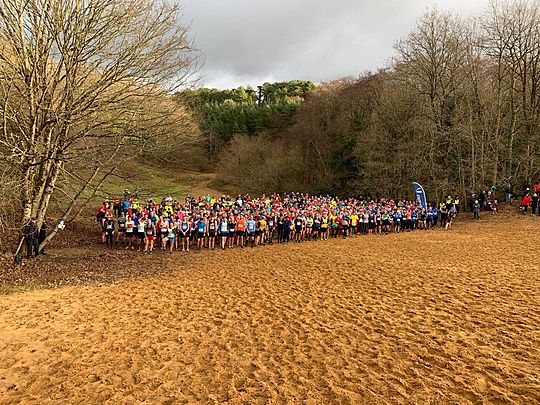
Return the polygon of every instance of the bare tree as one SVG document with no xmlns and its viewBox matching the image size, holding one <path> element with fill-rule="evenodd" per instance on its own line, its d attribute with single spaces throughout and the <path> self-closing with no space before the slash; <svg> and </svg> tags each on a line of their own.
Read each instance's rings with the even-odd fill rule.
<svg viewBox="0 0 540 405">
<path fill-rule="evenodd" d="M 108 174 L 114 172 L 119 155 L 144 138 L 136 123 L 143 121 L 156 120 L 167 111 L 156 111 L 151 118 L 147 110 L 141 115 L 141 105 L 148 100 L 162 97 L 190 80 L 198 55 L 188 37 L 188 28 L 180 23 L 180 4 L 167 1 L 137 0 L 0 0 L 0 116 L 2 120 L 0 139 L 0 159 L 8 164 L 17 178 L 20 191 L 20 225 L 35 217 L 40 227 L 47 212 L 52 195 L 61 179 L 70 176 L 76 178 L 79 186 L 65 193 L 71 203 L 64 215 L 69 215 L 78 210 L 77 203 L 88 197 L 88 188 L 101 185 Z M 77 171 L 83 164 L 86 170 Z"/>
<path fill-rule="evenodd" d="M 463 66 L 465 61 L 464 32 L 464 24 L 458 17 L 432 9 L 424 14 L 419 20 L 416 28 L 405 38 L 395 44 L 398 54 L 395 66 L 397 80 L 402 79 L 408 82 L 411 91 L 416 92 L 426 100 L 427 105 L 424 128 L 430 140 L 428 160 L 430 164 L 429 172 L 432 176 L 432 182 L 439 182 L 439 188 L 447 188 L 450 175 L 450 156 L 454 149 L 455 145 L 452 129 L 452 123 L 456 99 L 464 73 Z M 443 171 L 439 172 L 437 163 L 441 158 L 444 162 Z"/>
<path fill-rule="evenodd" d="M 540 2 L 519 0 L 510 2 L 493 1 L 483 24 L 484 30 L 484 45 L 487 57 L 497 66 L 501 92 L 505 92 L 508 104 L 507 111 L 511 121 L 507 124 L 506 155 L 506 178 L 511 181 L 520 177 L 529 184 L 538 173 L 537 169 L 540 150 L 537 145 L 540 139 Z"/>
</svg>

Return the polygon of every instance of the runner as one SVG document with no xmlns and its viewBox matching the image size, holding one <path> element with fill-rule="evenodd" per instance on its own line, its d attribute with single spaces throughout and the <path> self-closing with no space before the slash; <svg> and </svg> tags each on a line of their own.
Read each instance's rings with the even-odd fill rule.
<svg viewBox="0 0 540 405">
<path fill-rule="evenodd" d="M 218 223 L 217 219 L 213 214 L 208 223 L 208 248 L 214 251 L 216 235 L 218 227 Z"/>
<path fill-rule="evenodd" d="M 325 214 L 324 214 L 321 219 L 321 237 L 324 241 L 328 240 L 329 220 L 328 216 Z"/>
<path fill-rule="evenodd" d="M 350 234 L 353 238 L 354 237 L 357 235 L 358 235 L 359 223 L 359 215 L 357 214 L 357 210 L 350 215 Z"/>
<path fill-rule="evenodd" d="M 159 240 L 161 249 L 165 252 L 167 244 L 168 239 L 168 235 L 169 223 L 165 216 L 160 216 L 158 221 L 157 223 L 157 227 L 160 231 L 160 236 Z"/>
<path fill-rule="evenodd" d="M 197 240 L 197 236 L 198 220 L 197 215 L 193 215 L 192 219 L 191 217 L 190 230 L 190 241 L 194 244 L 196 244 Z"/>
<path fill-rule="evenodd" d="M 277 219 L 274 213 L 268 217 L 267 224 L 268 231 L 267 232 L 267 241 L 269 244 L 273 244 L 274 234 L 276 226 L 277 220 Z"/>
<path fill-rule="evenodd" d="M 182 242 L 181 233 L 181 224 L 182 222 L 180 218 L 181 214 L 179 213 L 174 219 L 173 223 L 174 233 L 175 234 L 174 247 L 177 251 L 178 250 Z"/>
<path fill-rule="evenodd" d="M 126 220 L 125 215 L 123 211 L 121 211 L 118 220 L 117 219 L 118 225 L 118 242 L 123 246 L 125 245 L 126 241 Z"/>
<path fill-rule="evenodd" d="M 347 238 L 349 234 L 350 222 L 351 220 L 349 215 L 346 211 L 342 216 L 341 218 L 341 222 L 342 232 L 344 239 L 348 239 Z"/>
<path fill-rule="evenodd" d="M 295 219 L 295 227 L 294 232 L 295 230 L 295 239 L 297 243 L 300 243 L 303 239 L 303 234 L 305 225 L 305 221 L 301 215 L 298 215 Z"/>
<path fill-rule="evenodd" d="M 245 238 L 246 233 L 247 223 L 243 215 L 240 215 L 236 224 L 236 246 L 240 246 L 242 249 L 244 246 Z"/>
<path fill-rule="evenodd" d="M 182 244 L 182 251 L 186 251 L 189 252 L 190 240 L 191 226 L 190 219 L 188 216 L 184 216 L 184 218 L 181 223 L 180 234 L 181 234 Z"/>
<path fill-rule="evenodd" d="M 376 220 L 375 213 L 373 210 L 368 212 L 368 234 L 371 235 L 375 233 L 376 231 Z"/>
<path fill-rule="evenodd" d="M 126 233 L 127 243 L 125 249 L 129 249 L 134 250 L 134 231 L 135 223 L 133 219 L 129 214 L 126 220 Z"/>
<path fill-rule="evenodd" d="M 391 223 L 390 216 L 386 211 L 383 211 L 382 218 L 382 230 L 383 234 L 388 234 L 390 230 Z"/>
<path fill-rule="evenodd" d="M 282 214 L 278 216 L 277 220 L 277 224 L 276 228 L 277 236 L 278 243 L 282 243 L 284 240 L 284 231 L 283 229 L 284 219 Z"/>
<path fill-rule="evenodd" d="M 427 211 L 426 212 L 426 229 L 430 228 L 433 229 L 433 211 L 431 207 L 432 206 L 429 206 Z"/>
<path fill-rule="evenodd" d="M 251 246 L 254 247 L 255 245 L 255 237 L 256 223 L 251 214 L 246 222 L 247 239 L 247 243 L 248 245 L 251 241 Z"/>
<path fill-rule="evenodd" d="M 310 212 L 305 220 L 305 237 L 308 241 L 312 239 L 311 238 L 313 230 L 314 220 L 312 215 Z"/>
<path fill-rule="evenodd" d="M 120 198 L 120 196 L 116 195 L 113 200 L 113 204 L 114 216 L 118 218 L 120 217 L 120 213 L 122 212 L 122 208 Z"/>
<path fill-rule="evenodd" d="M 103 204 L 99 206 L 96 212 L 96 220 L 101 229 L 102 239 L 103 243 L 106 243 L 106 232 L 104 224 L 106 219 L 106 215 L 108 210 L 106 203 L 103 203 Z"/>
<path fill-rule="evenodd" d="M 267 223 L 264 216 L 260 216 L 256 224 L 256 233 L 258 233 L 258 238 L 256 241 L 256 245 L 259 246 L 264 246 L 266 241 Z"/>
<path fill-rule="evenodd" d="M 150 253 L 154 251 L 154 243 L 156 235 L 156 229 L 154 224 L 151 219 L 147 219 L 144 223 L 143 221 L 144 227 L 143 233 L 145 236 L 145 244 L 144 253 L 146 254 L 150 252 Z"/>
<path fill-rule="evenodd" d="M 199 250 L 203 250 L 201 249 L 205 246 L 205 242 L 207 235 L 207 223 L 204 217 L 201 216 L 198 222 L 197 223 L 197 246 Z"/>
<path fill-rule="evenodd" d="M 137 225 L 138 247 L 138 251 L 143 251 L 144 246 L 146 243 L 145 227 L 146 219 L 144 216 L 141 215 L 136 217 L 137 219 Z"/>
<path fill-rule="evenodd" d="M 332 214 L 330 218 L 331 236 L 331 238 L 337 238 L 338 234 L 339 223 L 338 222 L 338 217 Z"/>
<path fill-rule="evenodd" d="M 361 234 L 364 235 L 368 235 L 369 233 L 369 214 L 367 210 L 364 210 L 360 217 L 359 222 L 361 219 Z"/>
<path fill-rule="evenodd" d="M 392 219 L 393 219 L 394 232 L 399 233 L 401 230 L 401 225 L 402 215 L 400 211 L 398 210 L 396 210 L 393 215 Z"/>
<path fill-rule="evenodd" d="M 224 250 L 226 246 L 227 239 L 229 234 L 229 230 L 227 217 L 226 214 L 223 214 L 222 218 L 219 224 L 218 230 L 220 237 L 220 242 L 222 250 Z"/>
<path fill-rule="evenodd" d="M 293 225 L 290 217 L 288 216 L 284 218 L 283 223 L 283 243 L 288 243 L 290 238 L 290 232 Z"/>
<path fill-rule="evenodd" d="M 115 226 L 115 224 L 112 213 L 109 212 L 104 222 L 104 226 L 106 237 L 106 242 L 107 246 L 111 249 L 113 248 L 113 241 Z"/>
<path fill-rule="evenodd" d="M 316 215 L 313 220 L 313 235 L 315 240 L 316 240 L 320 239 L 321 231 L 321 219 L 319 215 Z"/>
<path fill-rule="evenodd" d="M 447 218 L 445 225 L 445 229 L 447 230 L 451 229 L 453 222 L 453 221 L 457 214 L 457 210 L 456 210 L 455 206 L 453 206 L 448 213 Z"/>
<path fill-rule="evenodd" d="M 237 232 L 237 222 L 233 213 L 229 213 L 228 223 L 229 231 L 228 236 L 228 240 L 229 248 L 233 248 L 235 246 L 235 242 L 236 240 L 236 245 L 237 247 L 240 242 L 239 241 L 239 237 L 235 236 Z"/>
<path fill-rule="evenodd" d="M 435 229 L 437 225 L 439 216 L 439 211 L 436 207 L 432 209 L 432 225 L 433 229 Z"/>
<path fill-rule="evenodd" d="M 169 222 L 168 226 L 167 235 L 167 241 L 169 249 L 168 248 L 170 255 L 171 253 L 172 255 L 175 244 L 175 237 L 176 239 L 175 231 L 175 227 L 173 223 Z"/>
</svg>

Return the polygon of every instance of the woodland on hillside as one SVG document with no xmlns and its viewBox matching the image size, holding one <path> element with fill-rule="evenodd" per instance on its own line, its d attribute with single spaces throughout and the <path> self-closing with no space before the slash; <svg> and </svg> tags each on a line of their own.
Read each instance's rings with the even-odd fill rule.
<svg viewBox="0 0 540 405">
<path fill-rule="evenodd" d="M 175 94 L 174 98 L 179 102 L 189 108 L 197 118 L 201 129 L 205 135 L 204 149 L 206 153 L 207 163 L 206 168 L 210 167 L 222 157 L 222 152 L 236 134 L 244 134 L 252 136 L 269 131 L 280 131 L 291 125 L 292 118 L 307 96 L 316 86 L 310 81 L 294 80 L 285 82 L 265 83 L 255 90 L 250 86 L 227 90 L 203 88 L 194 90 L 186 89 Z"/>
<path fill-rule="evenodd" d="M 525 185 L 538 181 L 540 152 L 540 2 L 517 1 L 491 4 L 480 19 L 464 19 L 450 13 L 430 9 L 419 19 L 415 28 L 395 45 L 396 54 L 391 67 L 353 79 L 347 78 L 328 83 L 311 90 L 284 126 L 254 131 L 240 129 L 211 156 L 219 156 L 218 172 L 222 181 L 240 192 L 266 192 L 295 190 L 316 193 L 405 197 L 412 195 L 411 181 L 422 182 L 432 199 L 448 193 L 464 196 L 495 185 L 499 190 L 510 185 L 518 191 Z M 202 128 L 208 128 L 208 123 L 202 118 Z"/>
</svg>

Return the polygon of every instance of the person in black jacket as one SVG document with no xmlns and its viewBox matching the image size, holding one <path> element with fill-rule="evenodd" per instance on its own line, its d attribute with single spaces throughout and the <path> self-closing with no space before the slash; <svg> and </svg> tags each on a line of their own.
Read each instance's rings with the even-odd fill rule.
<svg viewBox="0 0 540 405">
<path fill-rule="evenodd" d="M 24 227 L 24 237 L 26 244 L 27 258 L 32 258 L 33 254 L 38 258 L 39 252 L 39 240 L 38 242 L 39 233 L 36 218 L 32 218 Z"/>
<path fill-rule="evenodd" d="M 115 228 L 115 223 L 113 218 L 112 215 L 108 215 L 105 220 L 104 224 L 104 228 L 106 236 L 106 243 L 108 247 L 113 248 L 113 243 L 114 243 L 113 239 Z"/>
</svg>

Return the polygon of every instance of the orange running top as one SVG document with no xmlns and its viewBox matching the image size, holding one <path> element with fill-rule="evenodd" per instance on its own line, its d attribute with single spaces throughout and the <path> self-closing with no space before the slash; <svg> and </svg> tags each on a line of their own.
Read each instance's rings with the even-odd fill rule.
<svg viewBox="0 0 540 405">
<path fill-rule="evenodd" d="M 246 228 L 246 221 L 243 219 L 239 219 L 237 223 L 236 229 L 239 231 L 244 231 Z"/>
</svg>

